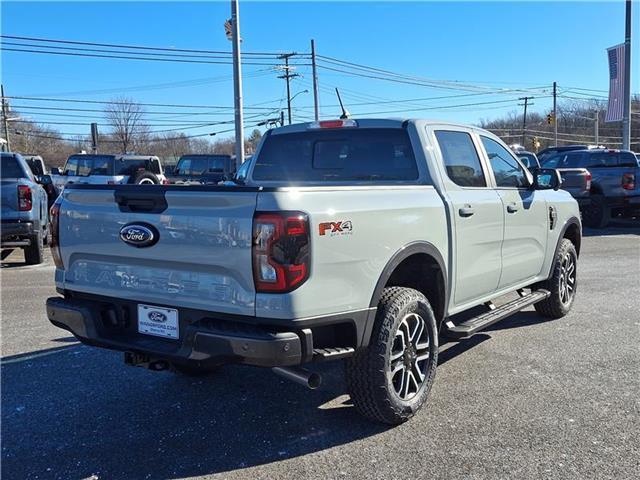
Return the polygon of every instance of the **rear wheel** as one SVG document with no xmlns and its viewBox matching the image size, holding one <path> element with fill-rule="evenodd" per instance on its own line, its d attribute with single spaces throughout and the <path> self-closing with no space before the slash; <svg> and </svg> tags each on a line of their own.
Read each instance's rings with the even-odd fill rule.
<svg viewBox="0 0 640 480">
<path fill-rule="evenodd" d="M 536 311 L 541 315 L 548 318 L 560 318 L 566 315 L 570 310 L 573 304 L 577 287 L 577 255 L 575 247 L 571 241 L 566 238 L 562 240 L 555 259 L 551 278 L 544 282 L 538 284 L 539 288 L 548 290 L 552 293 L 548 298 L 535 304 Z"/>
<path fill-rule="evenodd" d="M 599 194 L 595 194 L 590 196 L 590 204 L 582 210 L 582 218 L 585 226 L 592 228 L 604 228 L 610 220 L 611 214 L 610 208 L 607 206 L 605 197 Z"/>
<path fill-rule="evenodd" d="M 43 242 L 43 234 L 37 234 L 30 238 L 32 244 L 24 248 L 25 262 L 29 265 L 34 265 L 42 263 L 44 261 L 43 256 L 44 247 Z"/>
<path fill-rule="evenodd" d="M 346 363 L 346 378 L 349 391 L 356 409 L 363 415 L 369 419 L 388 424 L 399 424 L 411 418 L 422 406 L 425 402 L 434 379 L 437 364 L 438 342 L 436 322 L 431 306 L 423 294 L 413 289 L 398 287 L 392 287 L 384 290 L 378 309 L 376 319 L 369 346 L 358 350 Z"/>
</svg>

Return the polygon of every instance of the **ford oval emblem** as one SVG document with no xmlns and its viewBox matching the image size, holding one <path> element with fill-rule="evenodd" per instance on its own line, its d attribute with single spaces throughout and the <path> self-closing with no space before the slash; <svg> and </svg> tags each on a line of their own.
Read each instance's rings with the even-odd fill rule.
<svg viewBox="0 0 640 480">
<path fill-rule="evenodd" d="M 163 323 L 167 321 L 168 319 L 167 315 L 159 311 L 151 311 L 147 313 L 149 320 L 150 320 L 157 323 Z"/>
<path fill-rule="evenodd" d="M 120 231 L 120 239 L 129 245 L 139 248 L 148 247 L 154 245 L 158 240 L 158 234 L 156 229 L 152 225 L 138 224 L 127 224 Z"/>
</svg>

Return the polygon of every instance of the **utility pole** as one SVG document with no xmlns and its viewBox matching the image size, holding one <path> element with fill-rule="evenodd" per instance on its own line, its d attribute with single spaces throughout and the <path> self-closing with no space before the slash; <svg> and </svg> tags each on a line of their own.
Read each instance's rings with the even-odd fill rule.
<svg viewBox="0 0 640 480">
<path fill-rule="evenodd" d="M 529 104 L 529 100 L 534 98 L 535 97 L 530 97 L 525 96 L 518 99 L 525 102 L 523 104 L 519 104 L 520 106 L 524 106 L 523 122 L 522 131 L 522 144 L 523 148 L 525 146 L 526 136 L 526 125 L 527 109 Z"/>
<path fill-rule="evenodd" d="M 594 126 L 595 132 L 595 145 L 597 146 L 599 143 L 599 111 L 595 110 Z"/>
<path fill-rule="evenodd" d="M 280 125 L 281 127 L 284 126 L 285 123 L 284 118 L 284 112 L 282 109 L 280 112 Z"/>
<path fill-rule="evenodd" d="M 3 85 L 0 85 L 1 94 L 2 100 L 2 109 L 3 119 L 4 131 L 6 143 L 6 151 L 11 151 L 9 135 L 8 124 L 8 116 L 6 108 L 6 102 L 4 93 L 4 89 Z"/>
<path fill-rule="evenodd" d="M 314 110 L 315 121 L 319 121 L 319 104 L 317 68 L 316 63 L 315 42 L 313 38 L 311 41 L 312 73 L 313 77 Z"/>
<path fill-rule="evenodd" d="M 558 146 L 558 129 L 557 124 L 558 126 L 557 109 L 557 82 L 553 81 L 553 114 L 554 136 L 554 146 Z"/>
<path fill-rule="evenodd" d="M 91 123 L 91 134 L 92 152 L 93 154 L 97 154 L 98 150 L 98 124 L 96 123 Z"/>
<path fill-rule="evenodd" d="M 297 77 L 300 75 L 290 72 L 296 68 L 294 67 L 289 67 L 289 58 L 296 53 L 290 53 L 288 54 L 282 54 L 279 58 L 285 60 L 285 65 L 281 67 L 284 71 L 284 74 L 278 77 L 286 80 L 287 103 L 288 115 L 288 124 L 292 124 L 291 98 L 290 91 L 290 79 Z"/>
<path fill-rule="evenodd" d="M 231 13 L 233 65 L 234 89 L 234 103 L 235 137 L 236 169 L 244 162 L 244 141 L 243 116 L 242 79 L 240 43 L 240 30 L 239 9 L 238 0 L 231 0 Z"/>
<path fill-rule="evenodd" d="M 622 137 L 622 148 L 626 150 L 630 150 L 631 122 L 630 110 L 631 92 L 631 31 L 632 19 L 631 14 L 632 4 L 632 0 L 626 0 L 625 33 L 624 87 Z"/>
</svg>

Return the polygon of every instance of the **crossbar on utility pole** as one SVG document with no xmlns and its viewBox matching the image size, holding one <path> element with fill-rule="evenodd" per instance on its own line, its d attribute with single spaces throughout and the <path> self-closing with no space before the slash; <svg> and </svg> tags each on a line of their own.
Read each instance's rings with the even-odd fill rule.
<svg viewBox="0 0 640 480">
<path fill-rule="evenodd" d="M 632 19 L 631 14 L 632 4 L 632 0 L 626 0 L 625 31 L 625 51 L 624 88 L 623 111 L 622 138 L 622 148 L 626 150 L 630 150 L 631 124 L 631 50 L 631 35 Z"/>
<path fill-rule="evenodd" d="M 314 115 L 315 121 L 319 121 L 319 108 L 318 81 L 316 60 L 315 45 L 314 39 L 312 39 L 311 42 L 312 71 L 313 79 L 314 108 Z"/>
<path fill-rule="evenodd" d="M 6 150 L 10 152 L 11 151 L 10 144 L 8 125 L 8 115 L 6 109 L 6 102 L 3 85 L 0 85 L 0 91 L 2 99 L 2 109 L 3 119 L 4 131 L 6 143 Z"/>
<path fill-rule="evenodd" d="M 240 32 L 239 9 L 238 0 L 231 0 L 231 13 L 233 64 L 234 90 L 234 109 L 235 139 L 236 169 L 244 162 L 244 141 L 243 116 L 242 79 L 240 41 Z"/>
<path fill-rule="evenodd" d="M 525 102 L 523 104 L 519 104 L 520 106 L 524 106 L 523 120 L 522 133 L 522 144 L 523 148 L 525 146 L 526 136 L 526 125 L 527 109 L 529 104 L 529 100 L 533 99 L 535 97 L 530 97 L 525 96 L 518 99 Z"/>
<path fill-rule="evenodd" d="M 287 103 L 288 117 L 288 124 L 292 124 L 291 98 L 290 89 L 290 79 L 297 77 L 300 75 L 291 72 L 295 67 L 289 66 L 289 58 L 297 54 L 293 53 L 290 53 L 288 54 L 284 54 L 279 57 L 280 59 L 284 59 L 285 65 L 281 67 L 284 71 L 284 74 L 277 77 L 286 80 Z"/>
</svg>

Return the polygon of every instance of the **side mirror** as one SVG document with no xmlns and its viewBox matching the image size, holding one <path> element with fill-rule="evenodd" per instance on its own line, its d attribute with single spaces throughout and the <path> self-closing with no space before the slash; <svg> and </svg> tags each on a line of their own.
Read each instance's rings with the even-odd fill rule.
<svg viewBox="0 0 640 480">
<path fill-rule="evenodd" d="M 58 167 L 53 167 L 51 170 L 51 174 L 54 175 L 61 175 L 61 173 Z"/>
<path fill-rule="evenodd" d="M 44 185 L 48 185 L 52 184 L 52 180 L 50 175 L 46 174 L 48 175 L 40 175 L 35 177 L 38 184 Z"/>
<path fill-rule="evenodd" d="M 533 187 L 534 190 L 543 190 L 552 189 L 557 191 L 560 187 L 562 183 L 562 179 L 560 174 L 558 170 L 554 169 L 544 168 L 536 169 L 533 173 L 534 180 Z"/>
</svg>

